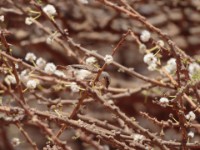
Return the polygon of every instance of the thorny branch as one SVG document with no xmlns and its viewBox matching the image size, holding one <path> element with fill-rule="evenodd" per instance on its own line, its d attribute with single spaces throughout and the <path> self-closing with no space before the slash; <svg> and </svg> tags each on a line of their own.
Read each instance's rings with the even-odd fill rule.
<svg viewBox="0 0 200 150">
<path fill-rule="evenodd" d="M 47 150 L 56 149 L 60 150 L 83 149 L 93 148 L 98 150 L 111 149 L 131 150 L 138 149 L 146 150 L 159 149 L 163 150 L 174 149 L 200 149 L 199 138 L 200 127 L 198 117 L 200 113 L 200 97 L 199 93 L 200 81 L 200 69 L 198 52 L 190 54 L 182 49 L 191 49 L 199 34 L 198 19 L 194 17 L 186 17 L 194 12 L 198 17 L 199 3 L 195 2 L 170 1 L 166 2 L 154 1 L 150 2 L 121 0 L 116 2 L 111 0 L 41 1 L 30 0 L 26 2 L 11 0 L 0 2 L 0 72 L 0 122 L 2 126 L 0 133 L 3 143 L 0 143 L 0 149 L 21 149 L 25 147 L 36 150 L 40 149 Z M 17 134 L 12 133 L 13 124 L 19 129 Z M 172 35 L 165 32 L 171 27 Z M 167 20 L 160 19 L 160 15 L 165 16 Z M 180 34 L 177 41 L 173 35 Z M 198 41 L 194 48 L 200 49 Z M 188 39 L 180 44 L 180 39 Z M 79 64 L 78 68 L 71 64 Z M 186 32 L 187 27 L 193 26 Z M 179 32 L 183 27 L 184 33 Z M 173 14 L 168 14 L 171 9 Z M 179 22 L 184 22 L 184 27 Z"/>
</svg>

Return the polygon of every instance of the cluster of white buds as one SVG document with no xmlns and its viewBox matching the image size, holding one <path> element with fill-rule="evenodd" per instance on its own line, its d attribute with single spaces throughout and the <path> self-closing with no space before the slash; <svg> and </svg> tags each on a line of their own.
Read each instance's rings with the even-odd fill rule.
<svg viewBox="0 0 200 150">
<path fill-rule="evenodd" d="M 67 76 L 64 74 L 65 73 L 59 70 L 57 70 L 53 73 L 59 77 L 65 78 Z"/>
<path fill-rule="evenodd" d="M 54 38 L 52 36 L 48 36 L 46 40 L 46 43 L 50 45 L 54 42 Z"/>
<path fill-rule="evenodd" d="M 97 61 L 95 57 L 88 57 L 85 62 L 86 62 L 86 65 L 92 65 L 96 63 Z"/>
<path fill-rule="evenodd" d="M 57 14 L 56 10 L 54 6 L 50 4 L 47 4 L 44 8 L 43 6 L 43 10 L 47 15 L 52 16 L 56 15 Z"/>
<path fill-rule="evenodd" d="M 39 83 L 39 80 L 35 79 L 30 79 L 32 80 L 28 80 L 26 84 L 26 86 L 28 89 L 32 89 L 31 90 L 36 88 Z"/>
<path fill-rule="evenodd" d="M 19 69 L 19 65 L 17 64 L 15 64 L 15 68 L 18 69 Z"/>
<path fill-rule="evenodd" d="M 21 70 L 20 76 L 19 76 L 21 81 L 24 83 L 26 83 L 28 81 L 29 77 L 28 75 L 29 71 L 27 69 L 22 71 Z"/>
<path fill-rule="evenodd" d="M 167 61 L 167 65 L 164 67 L 167 72 L 171 74 L 171 73 L 175 72 L 177 67 L 176 63 L 176 59 L 175 58 L 171 58 Z"/>
<path fill-rule="evenodd" d="M 164 47 L 164 43 L 165 44 L 163 40 L 159 40 L 155 43 L 159 46 L 162 47 Z"/>
<path fill-rule="evenodd" d="M 79 0 L 80 3 L 87 4 L 89 3 L 88 0 Z"/>
<path fill-rule="evenodd" d="M 185 114 L 185 118 L 188 120 L 193 121 L 196 119 L 196 116 L 193 111 L 190 111 L 186 116 Z"/>
<path fill-rule="evenodd" d="M 0 15 L 0 22 L 4 22 L 5 18 L 4 15 Z"/>
<path fill-rule="evenodd" d="M 55 32 L 51 34 L 46 38 L 46 43 L 50 45 L 54 43 L 56 38 L 60 37 L 59 36 L 58 32 Z"/>
<path fill-rule="evenodd" d="M 160 98 L 159 102 L 160 100 L 160 103 L 169 103 L 169 99 L 165 97 L 161 97 L 163 98 Z"/>
<path fill-rule="evenodd" d="M 188 134 L 188 137 L 193 138 L 194 136 L 194 132 L 190 131 Z"/>
<path fill-rule="evenodd" d="M 104 58 L 105 63 L 107 64 L 111 64 L 113 62 L 113 58 L 112 55 L 106 55 Z"/>
<path fill-rule="evenodd" d="M 27 53 L 25 57 L 25 60 L 31 62 L 35 61 L 37 57 L 36 58 L 35 54 L 31 53 Z"/>
<path fill-rule="evenodd" d="M 132 135 L 134 141 L 139 142 L 143 141 L 144 140 L 144 136 L 140 134 L 136 134 Z"/>
<path fill-rule="evenodd" d="M 140 44 L 139 47 L 139 51 L 142 55 L 143 54 L 146 52 L 147 48 L 145 44 Z"/>
<path fill-rule="evenodd" d="M 33 23 L 32 19 L 34 18 L 31 17 L 26 17 L 25 20 L 25 24 L 27 25 L 31 25 Z"/>
<path fill-rule="evenodd" d="M 5 81 L 7 85 L 16 84 L 16 79 L 14 75 L 8 75 L 4 78 L 4 82 Z"/>
<path fill-rule="evenodd" d="M 46 61 L 42 58 L 41 57 L 37 59 L 36 62 L 37 67 L 40 67 L 38 68 L 43 69 L 46 64 Z"/>
<path fill-rule="evenodd" d="M 14 147 L 19 145 L 21 143 L 19 139 L 19 138 L 14 137 L 11 141 L 11 142 Z"/>
<path fill-rule="evenodd" d="M 161 97 L 159 101 L 161 104 L 161 105 L 165 107 L 167 104 L 168 106 L 169 100 L 169 99 L 165 97 Z"/>
<path fill-rule="evenodd" d="M 200 65 L 198 63 L 194 62 L 195 63 L 191 63 L 188 68 L 189 73 L 190 77 L 191 77 L 197 73 L 200 72 Z"/>
<path fill-rule="evenodd" d="M 70 88 L 73 93 L 76 93 L 80 91 L 80 87 L 78 86 L 76 82 L 73 82 L 70 84 Z"/>
<path fill-rule="evenodd" d="M 56 72 L 56 67 L 54 63 L 47 63 L 44 69 L 45 72 L 49 74 L 54 74 L 55 70 Z"/>
<path fill-rule="evenodd" d="M 148 63 L 148 68 L 151 72 L 152 71 L 156 70 L 157 66 L 157 60 L 156 56 L 152 53 L 149 53 L 145 55 L 143 59 L 143 60 L 147 65 Z"/>
<path fill-rule="evenodd" d="M 79 69 L 81 70 L 77 70 L 75 73 L 76 79 L 79 80 L 83 80 L 87 77 L 91 75 L 91 72 L 87 70 L 83 69 Z"/>
<path fill-rule="evenodd" d="M 151 37 L 151 33 L 149 31 L 145 30 L 143 30 L 140 36 L 141 41 L 144 42 L 148 42 Z"/>
</svg>

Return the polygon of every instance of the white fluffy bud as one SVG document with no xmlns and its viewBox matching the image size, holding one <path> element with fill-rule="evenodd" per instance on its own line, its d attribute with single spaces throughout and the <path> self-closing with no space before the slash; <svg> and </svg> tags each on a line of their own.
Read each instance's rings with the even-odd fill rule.
<svg viewBox="0 0 200 150">
<path fill-rule="evenodd" d="M 140 36 L 141 41 L 144 42 L 148 42 L 151 37 L 151 33 L 149 31 L 145 30 L 143 31 L 142 32 Z"/>
</svg>

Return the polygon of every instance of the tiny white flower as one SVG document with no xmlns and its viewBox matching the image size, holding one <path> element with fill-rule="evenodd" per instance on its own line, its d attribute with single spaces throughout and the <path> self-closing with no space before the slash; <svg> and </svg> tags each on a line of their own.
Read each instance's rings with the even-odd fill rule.
<svg viewBox="0 0 200 150">
<path fill-rule="evenodd" d="M 106 55 L 104 58 L 105 63 L 108 64 L 109 64 L 113 62 L 113 58 L 112 55 Z"/>
<path fill-rule="evenodd" d="M 11 141 L 11 142 L 13 146 L 17 146 L 21 143 L 19 139 L 20 138 L 16 138 L 14 137 Z"/>
<path fill-rule="evenodd" d="M 4 82 L 5 81 L 7 85 L 14 84 L 16 84 L 16 79 L 14 75 L 8 75 L 4 78 Z"/>
<path fill-rule="evenodd" d="M 194 136 L 194 132 L 190 131 L 188 134 L 188 137 L 193 138 Z"/>
<path fill-rule="evenodd" d="M 139 142 L 143 140 L 144 140 L 144 136 L 139 134 L 135 134 L 132 136 L 134 141 Z"/>
<path fill-rule="evenodd" d="M 147 69 L 151 71 L 155 71 L 157 67 L 157 64 L 155 63 L 151 63 L 148 67 Z"/>
<path fill-rule="evenodd" d="M 190 111 L 186 116 L 185 114 L 186 119 L 192 121 L 196 119 L 196 116 L 193 111 Z"/>
<path fill-rule="evenodd" d="M 19 69 L 19 65 L 17 64 L 15 64 L 15 68 L 18 69 Z"/>
<path fill-rule="evenodd" d="M 160 100 L 160 103 L 166 103 L 164 104 L 169 103 L 169 99 L 165 97 L 161 97 L 163 98 L 160 98 L 159 102 Z"/>
<path fill-rule="evenodd" d="M 80 91 L 80 87 L 78 86 L 76 82 L 73 82 L 70 84 L 70 88 L 73 93 L 75 93 Z"/>
<path fill-rule="evenodd" d="M 145 55 L 143 59 L 144 62 L 149 65 L 152 64 L 156 64 L 157 60 L 157 59 L 154 55 L 153 53 L 149 53 Z"/>
<path fill-rule="evenodd" d="M 177 66 L 176 63 L 176 59 L 175 58 L 171 58 L 167 61 L 167 65 L 165 66 L 165 70 L 169 73 L 174 73 L 172 72 L 176 71 Z"/>
<path fill-rule="evenodd" d="M 20 76 L 19 76 L 21 81 L 26 82 L 29 78 L 29 74 L 28 76 L 29 71 L 26 69 L 27 70 L 23 70 L 20 74 Z"/>
<path fill-rule="evenodd" d="M 23 84 L 26 85 L 26 84 L 29 79 L 29 70 L 27 69 L 22 71 L 21 72 L 19 76 L 20 79 Z"/>
<path fill-rule="evenodd" d="M 86 64 L 89 65 L 95 64 L 97 61 L 95 57 L 88 57 L 86 60 Z"/>
<path fill-rule="evenodd" d="M 50 4 L 47 4 L 44 8 L 43 6 L 43 10 L 46 14 L 51 16 L 52 15 L 56 15 L 57 14 L 56 10 L 54 6 Z"/>
<path fill-rule="evenodd" d="M 144 42 L 148 42 L 151 37 L 151 33 L 149 31 L 145 30 L 143 31 L 142 32 L 140 36 L 141 41 Z"/>
<path fill-rule="evenodd" d="M 4 22 L 4 18 L 5 20 L 4 15 L 0 15 L 0 21 L 3 22 Z"/>
<path fill-rule="evenodd" d="M 20 76 L 23 76 L 28 75 L 28 70 L 27 69 L 22 71 L 21 72 Z"/>
<path fill-rule="evenodd" d="M 88 0 L 80 0 L 78 1 L 84 4 L 88 4 Z"/>
<path fill-rule="evenodd" d="M 54 42 L 54 38 L 52 36 L 48 36 L 46 40 L 46 43 L 50 45 Z"/>
<path fill-rule="evenodd" d="M 28 89 L 35 89 L 36 88 L 38 84 L 38 80 L 34 79 L 30 79 L 32 80 L 27 81 L 26 86 Z"/>
<path fill-rule="evenodd" d="M 31 25 L 33 22 L 31 17 L 26 17 L 25 22 L 26 25 Z"/>
<path fill-rule="evenodd" d="M 191 76 L 198 72 L 199 70 L 200 72 L 200 65 L 195 62 L 190 64 L 188 69 L 190 76 Z"/>
<path fill-rule="evenodd" d="M 158 40 L 157 43 L 158 46 L 163 47 L 164 47 L 164 43 L 165 44 L 163 40 Z"/>
<path fill-rule="evenodd" d="M 46 61 L 42 58 L 41 57 L 36 60 L 36 64 L 38 67 L 42 69 L 42 67 L 43 69 L 46 64 Z"/>
<path fill-rule="evenodd" d="M 141 44 L 139 46 L 139 52 L 142 54 L 144 54 L 147 49 L 146 46 L 147 45 Z"/>
<path fill-rule="evenodd" d="M 49 74 L 53 74 L 56 70 L 56 65 L 55 67 L 54 63 L 47 63 L 44 69 L 45 72 Z"/>
<path fill-rule="evenodd" d="M 170 66 L 176 67 L 176 59 L 175 58 L 171 58 L 167 61 L 167 65 L 171 65 Z"/>
<path fill-rule="evenodd" d="M 87 70 L 83 69 L 79 69 L 81 70 L 77 70 L 75 73 L 76 78 L 79 80 L 83 80 L 90 75 L 91 75 L 91 72 Z"/>
<path fill-rule="evenodd" d="M 53 73 L 59 77 L 61 77 L 65 78 L 67 76 L 64 74 L 65 73 L 59 70 L 57 70 Z"/>
<path fill-rule="evenodd" d="M 36 60 L 36 58 L 35 54 L 31 53 L 27 53 L 25 57 L 25 60 L 28 61 L 32 62 Z"/>
<path fill-rule="evenodd" d="M 114 104 L 113 100 L 108 100 L 108 104 L 113 105 Z"/>
</svg>

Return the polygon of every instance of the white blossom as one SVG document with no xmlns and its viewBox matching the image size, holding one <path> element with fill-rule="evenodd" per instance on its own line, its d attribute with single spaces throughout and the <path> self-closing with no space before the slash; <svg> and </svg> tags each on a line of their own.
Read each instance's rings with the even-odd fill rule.
<svg viewBox="0 0 200 150">
<path fill-rule="evenodd" d="M 25 22 L 26 25 L 31 25 L 33 22 L 31 17 L 26 17 Z"/>
<path fill-rule="evenodd" d="M 193 111 L 190 111 L 185 117 L 186 119 L 192 121 L 196 119 L 196 116 Z"/>
<path fill-rule="evenodd" d="M 188 134 L 188 137 L 193 138 L 194 136 L 194 132 L 190 131 Z"/>
<path fill-rule="evenodd" d="M 88 0 L 80 0 L 78 1 L 84 4 L 88 4 Z"/>
<path fill-rule="evenodd" d="M 28 70 L 27 69 L 22 71 L 21 72 L 20 76 L 24 76 L 28 75 Z"/>
<path fill-rule="evenodd" d="M 29 79 L 28 73 L 30 72 L 26 69 L 26 70 L 21 71 L 20 76 L 19 76 L 21 81 L 24 83 Z"/>
<path fill-rule="evenodd" d="M 37 81 L 39 80 L 34 79 L 30 79 L 32 80 L 27 81 L 26 86 L 28 89 L 35 89 L 37 86 L 39 82 Z"/>
<path fill-rule="evenodd" d="M 169 103 L 169 99 L 165 97 L 161 97 L 163 98 L 160 98 L 159 102 L 160 100 L 160 103 Z"/>
<path fill-rule="evenodd" d="M 132 136 L 134 141 L 139 142 L 143 140 L 144 140 L 144 136 L 140 134 L 135 134 Z"/>
<path fill-rule="evenodd" d="M 67 76 L 64 74 L 65 73 L 59 70 L 57 70 L 53 73 L 59 77 L 61 77 L 65 78 Z"/>
<path fill-rule="evenodd" d="M 4 78 L 4 82 L 5 81 L 7 85 L 14 84 L 16 84 L 16 79 L 14 75 L 8 75 Z"/>
<path fill-rule="evenodd" d="M 77 70 L 75 73 L 76 78 L 79 80 L 83 80 L 87 77 L 91 75 L 91 72 L 87 70 L 83 69 L 79 69 L 81 70 Z"/>
<path fill-rule="evenodd" d="M 156 70 L 157 66 L 157 64 L 155 63 L 153 63 L 149 65 L 147 69 L 151 71 L 152 71 Z"/>
<path fill-rule="evenodd" d="M 190 64 L 188 69 L 190 77 L 191 76 L 195 74 L 199 71 L 200 71 L 200 65 L 195 62 Z"/>
<path fill-rule="evenodd" d="M 114 104 L 113 100 L 108 100 L 108 104 L 113 105 Z"/>
<path fill-rule="evenodd" d="M 139 52 L 142 54 L 144 54 L 147 48 L 146 49 L 146 45 L 142 44 L 140 44 L 139 47 Z"/>
<path fill-rule="evenodd" d="M 149 65 L 154 64 L 157 62 L 157 58 L 155 57 L 153 53 L 149 53 L 145 55 L 143 59 L 144 62 Z"/>
<path fill-rule="evenodd" d="M 44 8 L 43 6 L 43 10 L 47 15 L 51 16 L 52 15 L 56 15 L 57 14 L 56 10 L 54 6 L 50 4 L 47 4 Z"/>
<path fill-rule="evenodd" d="M 176 68 L 176 59 L 175 58 L 171 58 L 167 61 L 167 65 L 174 66 L 172 67 Z"/>
<path fill-rule="evenodd" d="M 20 142 L 19 138 L 15 138 L 15 136 L 11 141 L 11 142 L 13 146 L 17 146 L 21 143 Z"/>
<path fill-rule="evenodd" d="M 53 74 L 56 70 L 56 65 L 55 67 L 54 63 L 47 63 L 44 69 L 45 72 L 49 74 Z"/>
<path fill-rule="evenodd" d="M 167 61 L 167 65 L 164 67 L 167 72 L 170 73 L 174 73 L 172 72 L 176 71 L 177 66 L 176 63 L 176 59 L 175 58 L 171 58 Z"/>
<path fill-rule="evenodd" d="M 0 21 L 3 22 L 4 22 L 5 18 L 4 15 L 0 15 Z"/>
<path fill-rule="evenodd" d="M 149 31 L 145 30 L 143 31 L 142 32 L 140 36 L 141 41 L 144 42 L 148 42 L 151 37 L 151 33 Z"/>
<path fill-rule="evenodd" d="M 54 38 L 52 36 L 48 36 L 46 40 L 46 43 L 50 45 L 54 42 Z"/>
<path fill-rule="evenodd" d="M 42 67 L 43 69 L 46 64 L 46 61 L 42 58 L 41 57 L 36 60 L 36 64 L 38 67 L 42 69 Z"/>
<path fill-rule="evenodd" d="M 158 40 L 157 43 L 158 46 L 163 47 L 164 47 L 164 43 L 165 44 L 163 40 Z"/>
<path fill-rule="evenodd" d="M 19 66 L 16 62 L 15 67 L 17 69 L 19 69 Z"/>
<path fill-rule="evenodd" d="M 95 57 L 88 57 L 86 60 L 86 64 L 89 65 L 95 64 L 97 61 Z"/>
<path fill-rule="evenodd" d="M 70 84 L 70 88 L 73 93 L 75 93 L 80 91 L 80 87 L 78 86 L 76 82 L 73 82 Z"/>
<path fill-rule="evenodd" d="M 28 61 L 32 62 L 36 60 L 36 58 L 35 54 L 31 53 L 27 53 L 25 57 L 25 60 Z"/>
<path fill-rule="evenodd" d="M 104 58 L 105 63 L 108 64 L 109 64 L 113 62 L 113 58 L 112 55 L 106 55 Z"/>
</svg>

